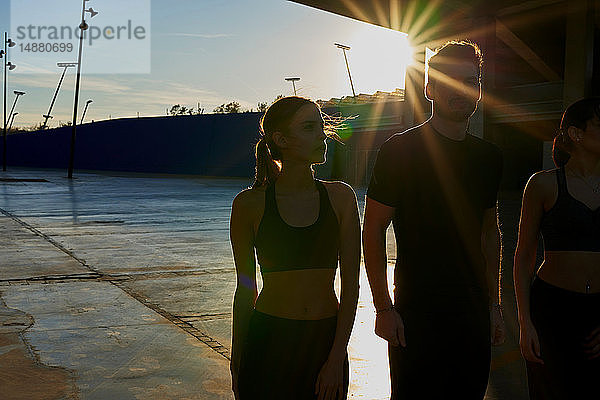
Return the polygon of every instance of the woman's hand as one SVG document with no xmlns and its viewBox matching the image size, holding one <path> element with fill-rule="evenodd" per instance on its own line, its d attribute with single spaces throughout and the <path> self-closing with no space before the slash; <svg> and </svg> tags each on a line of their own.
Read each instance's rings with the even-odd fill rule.
<svg viewBox="0 0 600 400">
<path fill-rule="evenodd" d="M 404 323 L 399 313 L 394 309 L 380 311 L 376 316 L 375 330 L 375 334 L 389 342 L 393 346 L 397 346 L 401 345 L 406 348 L 406 341 L 404 333 Z"/>
<path fill-rule="evenodd" d="M 586 339 L 584 343 L 585 352 L 588 356 L 588 359 L 592 359 L 596 358 L 600 356 L 600 327 L 597 327 Z"/>
<path fill-rule="evenodd" d="M 315 393 L 318 397 L 318 400 L 331 400 L 342 399 L 344 392 L 344 384 L 343 380 L 344 376 L 344 365 L 346 358 L 345 354 L 341 357 L 337 357 L 333 358 L 330 356 L 321 369 L 316 382 L 315 389 Z"/>
<path fill-rule="evenodd" d="M 543 360 L 541 359 L 540 346 L 538 336 L 534 326 L 531 321 L 527 321 L 527 322 L 520 324 L 520 349 L 523 356 L 527 361 L 543 364 Z"/>
</svg>

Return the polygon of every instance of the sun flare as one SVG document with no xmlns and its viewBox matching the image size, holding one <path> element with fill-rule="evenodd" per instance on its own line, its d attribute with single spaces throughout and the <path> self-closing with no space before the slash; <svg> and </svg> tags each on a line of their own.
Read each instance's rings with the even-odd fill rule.
<svg viewBox="0 0 600 400">
<path fill-rule="evenodd" d="M 357 93 L 373 93 L 377 91 L 393 91 L 397 88 L 404 89 L 404 84 L 406 67 L 414 63 L 413 56 L 413 49 L 410 45 L 407 34 L 398 31 L 364 23 L 361 24 L 348 39 L 346 44 L 351 47 L 347 54 L 350 68 Z M 348 86 L 347 76 L 342 76 L 342 85 Z M 344 58 L 340 58 L 342 64 Z"/>
</svg>

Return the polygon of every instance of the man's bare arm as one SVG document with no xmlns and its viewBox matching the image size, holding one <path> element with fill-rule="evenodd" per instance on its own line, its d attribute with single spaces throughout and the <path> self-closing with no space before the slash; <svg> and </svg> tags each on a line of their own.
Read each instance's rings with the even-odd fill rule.
<svg viewBox="0 0 600 400">
<path fill-rule="evenodd" d="M 378 202 L 367 197 L 365 207 L 363 230 L 363 244 L 365 265 L 375 307 L 377 311 L 375 333 L 395 346 L 401 345 L 406 346 L 403 321 L 398 313 L 391 308 L 393 304 L 389 295 L 387 275 L 386 232 L 394 214 L 394 208 Z"/>
<path fill-rule="evenodd" d="M 394 213 L 394 208 L 383 204 L 367 197 L 365 204 L 365 208 L 363 228 L 363 237 L 364 257 L 366 270 L 376 310 L 380 310 L 389 308 L 393 305 L 388 292 L 387 271 L 386 232 Z"/>
</svg>

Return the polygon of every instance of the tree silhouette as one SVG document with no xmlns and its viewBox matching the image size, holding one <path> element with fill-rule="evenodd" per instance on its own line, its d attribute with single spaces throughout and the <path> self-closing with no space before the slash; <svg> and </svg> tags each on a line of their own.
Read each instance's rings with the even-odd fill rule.
<svg viewBox="0 0 600 400">
<path fill-rule="evenodd" d="M 257 111 L 263 113 L 267 110 L 268 106 L 266 102 L 259 102 Z"/>
<path fill-rule="evenodd" d="M 185 115 L 192 115 L 194 111 L 193 107 L 189 109 L 188 108 L 179 104 L 177 104 L 172 106 L 169 110 L 169 114 L 172 116 Z"/>
<path fill-rule="evenodd" d="M 214 109 L 213 112 L 216 113 L 220 114 L 231 113 L 239 113 L 241 110 L 241 106 L 237 101 L 233 101 L 231 102 L 226 104 L 222 104 Z"/>
</svg>

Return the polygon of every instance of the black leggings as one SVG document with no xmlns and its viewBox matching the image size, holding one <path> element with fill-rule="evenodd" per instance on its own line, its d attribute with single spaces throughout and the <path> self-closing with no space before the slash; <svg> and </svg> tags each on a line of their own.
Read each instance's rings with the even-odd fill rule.
<svg viewBox="0 0 600 400">
<path fill-rule="evenodd" d="M 421 312 L 417 310 L 404 310 L 401 314 L 405 327 L 406 348 L 389 346 L 389 355 L 392 389 L 391 400 L 417 399 L 422 400 L 429 399 L 433 400 L 444 399 L 479 400 L 483 399 L 487 388 L 491 357 L 490 326 L 489 312 L 485 306 L 477 310 L 436 313 Z"/>
<path fill-rule="evenodd" d="M 545 364 L 527 362 L 530 399 L 545 399 L 600 399 L 600 358 L 589 360 L 584 352 L 583 341 L 594 329 L 600 326 L 600 294 L 585 294 L 567 290 L 551 285 L 536 277 L 531 287 L 530 300 L 530 314 L 540 342 L 541 357 Z"/>
<path fill-rule="evenodd" d="M 260 399 L 294 399 L 303 400 L 316 399 L 315 392 L 316 379 L 330 352 L 335 337 L 337 317 L 315 320 L 299 320 L 276 317 L 254 310 L 250 323 L 249 331 L 241 361 L 238 385 L 241 400 Z M 346 399 L 349 380 L 349 365 L 347 355 L 344 364 L 344 395 L 340 400 Z"/>
</svg>

